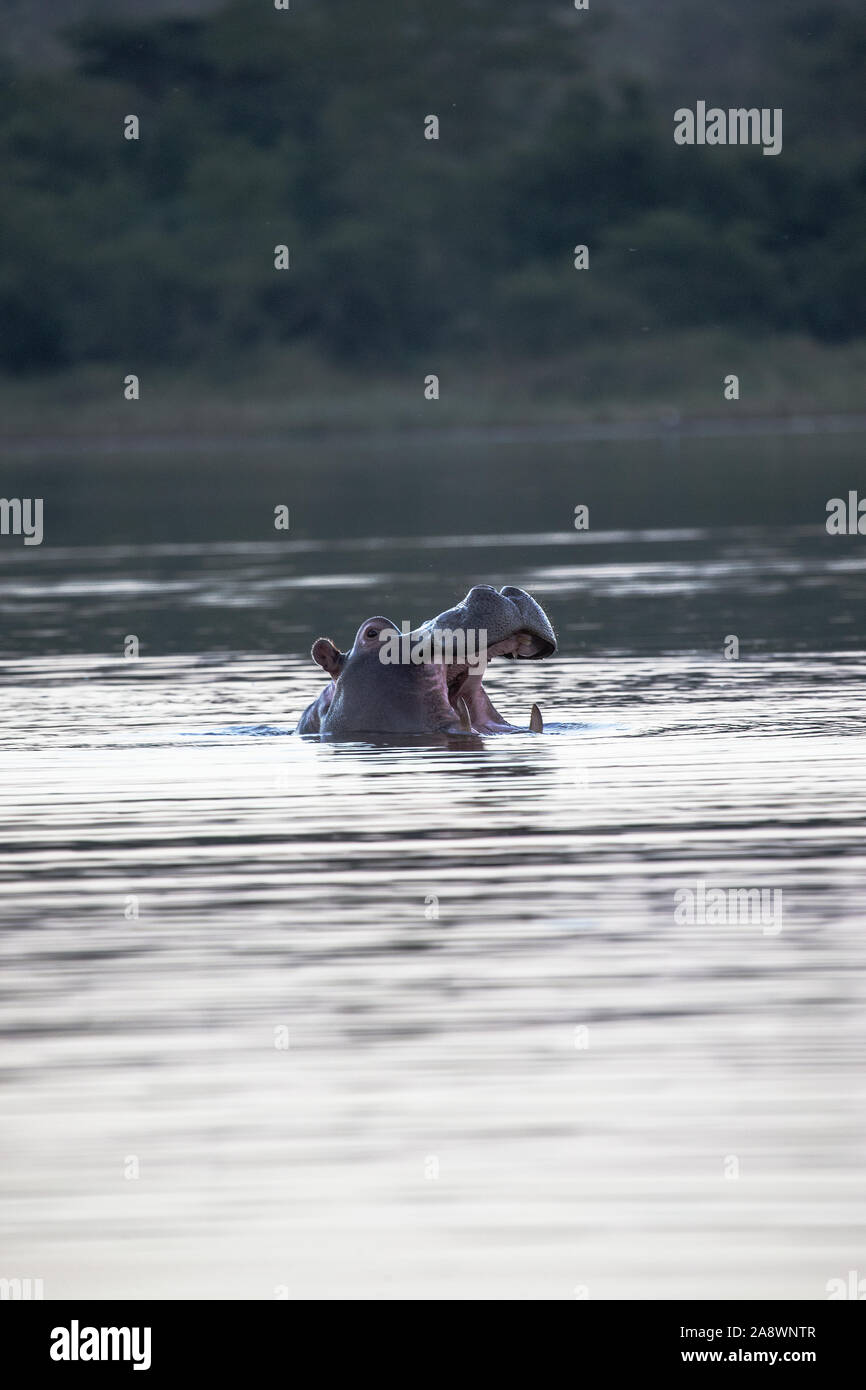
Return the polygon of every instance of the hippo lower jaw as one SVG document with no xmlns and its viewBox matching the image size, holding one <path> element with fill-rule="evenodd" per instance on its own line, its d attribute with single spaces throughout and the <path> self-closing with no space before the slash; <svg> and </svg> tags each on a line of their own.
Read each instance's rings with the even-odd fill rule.
<svg viewBox="0 0 866 1390">
<path fill-rule="evenodd" d="M 523 727 L 509 723 L 494 707 L 483 685 L 484 671 L 473 670 L 467 665 L 443 666 L 443 693 L 459 721 L 459 727 L 463 732 L 481 734 L 514 731 Z M 520 631 L 487 649 L 488 662 L 498 656 L 521 659 L 536 656 L 536 643 L 531 634 Z M 543 722 L 537 705 L 533 704 L 529 722 L 530 731 L 543 732 Z"/>
</svg>

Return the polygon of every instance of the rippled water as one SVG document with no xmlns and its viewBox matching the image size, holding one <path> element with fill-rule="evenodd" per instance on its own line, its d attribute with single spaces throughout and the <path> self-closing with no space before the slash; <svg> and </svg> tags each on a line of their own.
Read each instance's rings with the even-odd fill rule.
<svg viewBox="0 0 866 1390">
<path fill-rule="evenodd" d="M 3 1275 L 44 1279 L 46 1296 L 271 1297 L 762 1297 L 823 1298 L 827 1280 L 864 1266 L 864 642 L 866 556 L 855 540 L 834 546 L 819 527 L 487 534 L 179 544 L 155 541 L 0 551 L 6 660 L 1 664 Z M 494 664 L 487 683 L 505 716 L 523 723 L 538 700 L 549 732 L 391 746 L 298 739 L 289 730 L 322 683 L 306 652 L 320 632 L 345 645 L 369 612 L 417 622 L 455 601 L 472 582 L 518 583 L 541 599 L 561 635 L 561 654 L 548 662 Z M 699 885 L 782 890 L 781 915 L 762 923 L 692 925 L 677 918 L 675 893 Z M 120 656 L 128 633 L 141 637 L 141 661 Z M 740 635 L 740 660 L 723 659 L 726 635 Z"/>
</svg>

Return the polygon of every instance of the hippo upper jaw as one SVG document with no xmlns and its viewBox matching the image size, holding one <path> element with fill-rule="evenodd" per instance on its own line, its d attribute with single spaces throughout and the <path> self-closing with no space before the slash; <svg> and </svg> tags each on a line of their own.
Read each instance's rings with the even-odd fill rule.
<svg viewBox="0 0 866 1390">
<path fill-rule="evenodd" d="M 557 647 L 555 633 L 543 609 L 527 592 L 513 586 L 507 586 L 498 591 L 492 586 L 480 585 L 473 587 L 459 604 L 425 623 L 411 635 L 414 640 L 425 634 L 446 631 L 485 632 L 488 656 L 505 655 L 522 659 L 539 659 L 554 653 Z"/>
</svg>

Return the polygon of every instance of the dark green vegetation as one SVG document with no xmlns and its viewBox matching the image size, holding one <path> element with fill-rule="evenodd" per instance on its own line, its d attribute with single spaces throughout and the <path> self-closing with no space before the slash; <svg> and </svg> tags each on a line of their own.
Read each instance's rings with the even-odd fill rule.
<svg viewBox="0 0 866 1390">
<path fill-rule="evenodd" d="M 206 15 L 83 22 L 68 37 L 74 61 L 44 71 L 7 64 L 0 90 L 0 157 L 5 175 L 0 215 L 0 369 L 14 375 L 103 363 L 124 373 L 157 365 L 186 372 L 263 371 L 285 350 L 382 380 L 456 361 L 537 365 L 583 354 L 605 361 L 642 340 L 663 345 L 687 334 L 718 333 L 727 344 L 783 336 L 837 348 L 863 334 L 866 305 L 865 16 L 843 4 L 767 3 L 760 18 L 738 3 L 739 29 L 703 22 L 657 51 L 629 9 L 577 12 L 563 0 L 367 0 L 295 0 L 286 14 L 262 0 L 238 0 Z M 776 159 L 755 148 L 677 148 L 672 139 L 674 108 L 700 98 L 726 105 L 784 106 L 784 150 Z M 590 271 L 573 269 L 574 244 L 590 246 Z M 291 270 L 273 269 L 277 243 L 290 246 Z M 123 117 L 140 117 L 141 139 L 123 139 Z M 423 139 L 427 113 L 441 119 L 439 142 Z"/>
</svg>

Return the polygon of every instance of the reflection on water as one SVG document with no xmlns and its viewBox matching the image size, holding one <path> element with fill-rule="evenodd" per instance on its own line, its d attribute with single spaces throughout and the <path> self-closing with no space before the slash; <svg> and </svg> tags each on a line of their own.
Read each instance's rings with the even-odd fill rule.
<svg viewBox="0 0 866 1390">
<path fill-rule="evenodd" d="M 106 547 L 2 554 L 6 661 L 2 668 L 3 1250 L 1 1275 L 43 1277 L 47 1296 L 271 1297 L 279 1286 L 292 1296 L 653 1297 L 823 1297 L 827 1281 L 863 1264 L 864 824 L 863 551 L 810 534 L 757 532 L 594 536 L 591 546 L 546 535 L 468 537 L 462 546 L 392 542 Z M 322 683 L 306 652 L 320 631 L 345 644 L 369 610 L 419 622 L 479 582 L 518 583 L 544 602 L 562 636 L 562 654 L 547 662 L 494 664 L 486 683 L 503 714 L 523 724 L 537 699 L 550 732 L 435 742 L 324 744 L 288 732 Z M 678 921 L 675 893 L 698 884 L 783 890 L 782 926 Z M 141 636 L 144 661 L 118 658 L 127 633 Z M 741 661 L 722 659 L 725 635 L 740 634 Z"/>
</svg>

